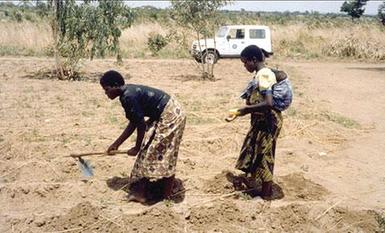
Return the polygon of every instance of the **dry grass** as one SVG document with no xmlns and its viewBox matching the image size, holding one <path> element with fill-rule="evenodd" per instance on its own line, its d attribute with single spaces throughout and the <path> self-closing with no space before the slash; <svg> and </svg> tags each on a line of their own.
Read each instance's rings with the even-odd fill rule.
<svg viewBox="0 0 385 233">
<path fill-rule="evenodd" d="M 52 43 L 51 32 L 50 28 L 48 24 L 38 24 L 26 21 L 22 23 L 12 22 L 0 22 L 0 31 L 2 32 L 0 35 L 0 42 L 1 46 L 20 47 L 29 48 L 33 48 L 37 50 L 46 48 L 48 46 Z"/>
<path fill-rule="evenodd" d="M 359 24 L 347 23 L 339 27 L 319 28 L 310 28 L 305 24 L 298 24 L 286 26 L 282 25 L 272 25 L 273 37 L 273 47 L 277 56 L 288 57 L 297 57 L 297 56 L 310 58 L 315 57 L 330 56 L 341 57 L 364 58 L 375 60 L 385 60 L 385 42 L 384 31 L 380 25 L 372 24 Z M 343 52 L 350 48 L 354 52 Z"/>
<path fill-rule="evenodd" d="M 319 26 L 315 27 L 308 24 L 299 22 L 295 24 L 285 25 L 281 25 L 277 24 L 269 25 L 272 29 L 273 39 L 273 49 L 276 55 L 282 57 L 323 58 L 332 56 L 335 57 L 350 57 L 356 59 L 385 60 L 385 44 L 384 29 L 378 24 L 365 22 L 355 23 L 346 21 L 340 24 L 328 27 L 324 26 Z M 0 36 L 0 42 L 3 55 L 25 54 L 34 55 L 41 55 L 42 51 L 46 51 L 52 42 L 49 25 L 46 23 L 34 23 L 25 21 L 21 23 L 11 22 L 0 22 L 0 29 L 2 33 Z M 168 28 L 156 22 L 155 23 L 137 24 L 123 31 L 120 41 L 123 56 L 129 58 L 137 58 L 150 57 L 151 54 L 147 46 L 147 41 L 150 34 L 157 33 L 165 36 L 173 29 L 180 34 L 184 30 L 181 28 Z M 159 56 L 168 58 L 183 57 L 188 56 L 187 48 L 180 49 L 180 41 L 171 41 L 164 49 L 160 51 Z M 185 36 L 185 42 L 188 47 L 195 38 L 192 32 L 188 32 L 184 31 Z M 30 51 L 27 53 L 22 51 L 24 50 Z"/>
<path fill-rule="evenodd" d="M 147 39 L 151 33 L 158 33 L 164 35 L 167 33 L 167 29 L 161 26 L 160 24 L 156 23 L 149 23 L 147 24 L 142 24 L 134 25 L 123 32 L 120 40 L 123 47 L 128 46 L 137 45 L 141 46 L 146 45 Z"/>
<path fill-rule="evenodd" d="M 151 23 L 145 24 L 134 25 L 130 28 L 124 30 L 120 39 L 121 47 L 124 55 L 128 57 L 142 57 L 150 53 L 147 51 L 147 39 L 151 33 L 157 33 L 163 35 L 165 35 L 167 32 L 165 28 L 162 28 L 162 26 L 156 23 Z"/>
</svg>

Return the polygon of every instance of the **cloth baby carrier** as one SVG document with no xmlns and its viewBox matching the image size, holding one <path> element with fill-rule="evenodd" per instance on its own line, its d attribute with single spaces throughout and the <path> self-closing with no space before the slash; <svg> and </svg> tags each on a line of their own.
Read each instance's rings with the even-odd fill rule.
<svg viewBox="0 0 385 233">
<path fill-rule="evenodd" d="M 292 87 L 287 75 L 285 72 L 275 69 L 270 69 L 275 75 L 277 80 L 281 80 L 273 85 L 272 88 L 273 106 L 276 110 L 283 111 L 287 109 L 290 105 L 292 103 L 293 95 Z M 248 99 L 253 91 L 257 88 L 258 88 L 258 82 L 254 77 L 248 84 L 247 86 L 242 93 L 240 97 L 243 99 Z"/>
</svg>

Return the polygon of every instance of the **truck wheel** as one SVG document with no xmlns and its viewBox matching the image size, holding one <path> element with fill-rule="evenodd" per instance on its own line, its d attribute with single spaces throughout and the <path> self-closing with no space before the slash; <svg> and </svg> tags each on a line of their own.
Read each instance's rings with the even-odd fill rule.
<svg viewBox="0 0 385 233">
<path fill-rule="evenodd" d="M 214 51 L 208 50 L 210 51 L 207 51 L 203 54 L 202 59 L 204 63 L 213 64 L 215 64 L 217 62 L 218 58 L 218 56 L 216 52 Z"/>
</svg>

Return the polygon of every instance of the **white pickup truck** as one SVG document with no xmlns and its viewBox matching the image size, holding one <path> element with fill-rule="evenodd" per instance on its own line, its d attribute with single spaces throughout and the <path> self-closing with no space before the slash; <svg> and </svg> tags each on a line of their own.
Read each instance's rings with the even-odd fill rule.
<svg viewBox="0 0 385 233">
<path fill-rule="evenodd" d="M 211 38 L 206 40 L 194 41 L 190 51 L 191 55 L 199 62 L 209 63 L 212 64 L 216 63 L 219 58 L 230 57 L 239 57 L 242 50 L 249 45 L 256 45 L 259 47 L 264 49 L 269 52 L 272 52 L 271 37 L 271 32 L 269 26 L 257 25 L 229 25 L 220 27 L 215 36 L 215 39 Z"/>
</svg>

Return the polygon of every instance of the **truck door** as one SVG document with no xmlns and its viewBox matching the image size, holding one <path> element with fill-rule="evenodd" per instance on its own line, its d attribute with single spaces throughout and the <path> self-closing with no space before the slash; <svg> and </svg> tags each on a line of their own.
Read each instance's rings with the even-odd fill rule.
<svg viewBox="0 0 385 233">
<path fill-rule="evenodd" d="M 262 28 L 260 29 L 249 29 L 249 36 L 250 44 L 252 44 L 256 45 L 261 48 L 265 49 L 266 51 L 270 52 L 272 51 L 271 44 L 270 32 L 267 30 Z"/>
<path fill-rule="evenodd" d="M 245 29 L 243 28 L 231 28 L 228 33 L 226 38 L 228 43 L 228 51 L 226 55 L 231 56 L 239 56 L 242 50 L 246 47 L 245 38 Z"/>
</svg>

